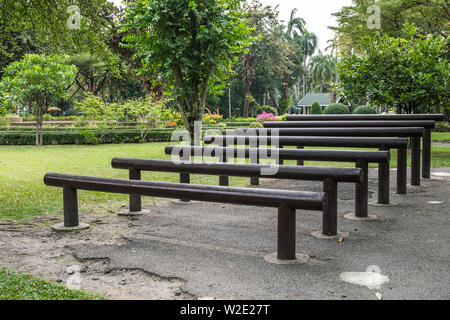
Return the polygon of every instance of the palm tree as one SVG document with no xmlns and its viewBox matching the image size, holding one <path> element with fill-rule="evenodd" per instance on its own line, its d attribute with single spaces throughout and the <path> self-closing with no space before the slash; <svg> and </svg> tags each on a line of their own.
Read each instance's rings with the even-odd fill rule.
<svg viewBox="0 0 450 320">
<path fill-rule="evenodd" d="M 320 50 L 317 55 L 312 58 L 309 64 L 309 68 L 311 72 L 311 79 L 314 85 L 318 87 L 320 92 L 322 93 L 325 85 L 326 84 L 333 81 L 333 78 L 335 74 L 335 63 L 332 55 L 324 55 Z"/>
<path fill-rule="evenodd" d="M 307 61 L 308 57 L 312 56 L 317 48 L 318 40 L 316 35 L 307 31 L 306 31 L 301 34 L 301 36 L 299 40 L 304 54 L 304 58 L 303 62 L 304 66 L 303 83 L 303 94 L 306 95 L 306 90 L 307 68 Z"/>
<path fill-rule="evenodd" d="M 285 36 L 287 41 L 290 41 L 300 37 L 306 30 L 306 23 L 304 19 L 300 17 L 295 16 L 297 12 L 297 8 L 294 8 L 291 12 L 289 21 L 288 22 L 286 31 Z"/>
<path fill-rule="evenodd" d="M 329 44 L 325 50 L 327 50 L 325 51 L 331 50 L 331 55 L 335 54 L 335 63 L 337 66 L 338 60 L 338 44 L 337 40 L 338 38 L 337 36 L 333 39 L 331 39 L 326 42 L 329 43 Z M 335 83 L 339 82 L 338 81 L 338 73 L 336 68 L 335 75 Z"/>
<path fill-rule="evenodd" d="M 306 23 L 304 19 L 300 17 L 296 17 L 297 11 L 295 7 L 291 12 L 289 21 L 288 21 L 286 29 L 284 32 L 284 36 L 290 53 L 288 54 L 291 64 L 288 72 L 284 74 L 283 79 L 282 87 L 283 93 L 283 106 L 289 108 L 288 110 L 289 114 L 290 112 L 291 103 L 289 97 L 289 90 L 292 76 L 300 78 L 301 72 L 301 63 L 303 56 L 302 47 L 299 45 L 301 36 L 306 30 Z"/>
</svg>

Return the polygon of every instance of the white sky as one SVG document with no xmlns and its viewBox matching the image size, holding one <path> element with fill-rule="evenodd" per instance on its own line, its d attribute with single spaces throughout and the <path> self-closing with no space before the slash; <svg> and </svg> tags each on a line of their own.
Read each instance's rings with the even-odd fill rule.
<svg viewBox="0 0 450 320">
<path fill-rule="evenodd" d="M 281 20 L 288 22 L 292 9 L 297 8 L 297 15 L 305 20 L 307 24 L 307 29 L 318 36 L 318 48 L 323 51 L 328 46 L 327 41 L 334 38 L 334 32 L 327 27 L 337 25 L 335 17 L 331 14 L 337 12 L 344 6 L 348 6 L 352 4 L 352 0 L 298 0 L 294 1 L 290 0 L 261 0 L 259 1 L 266 5 L 276 6 L 278 3 L 279 16 Z"/>
<path fill-rule="evenodd" d="M 269 5 L 274 6 L 279 5 L 278 9 L 280 14 L 279 17 L 281 20 L 288 21 L 291 13 L 292 9 L 297 8 L 297 15 L 303 18 L 307 24 L 307 29 L 311 32 L 316 34 L 318 38 L 318 48 L 324 52 L 327 45 L 327 40 L 334 38 L 334 32 L 328 29 L 328 26 L 332 25 L 336 25 L 336 20 L 331 14 L 340 10 L 344 6 L 352 5 L 352 0 L 270 0 L 259 0 L 265 5 Z M 115 4 L 120 4 L 122 0 L 112 0 Z"/>
</svg>

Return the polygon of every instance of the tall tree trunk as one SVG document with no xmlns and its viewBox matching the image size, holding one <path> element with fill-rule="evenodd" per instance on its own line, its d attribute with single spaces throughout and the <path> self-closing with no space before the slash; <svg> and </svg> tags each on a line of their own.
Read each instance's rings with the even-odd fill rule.
<svg viewBox="0 0 450 320">
<path fill-rule="evenodd" d="M 39 126 L 37 118 L 36 119 L 36 131 L 35 142 L 36 146 L 39 146 Z"/>
<path fill-rule="evenodd" d="M 306 94 L 306 71 L 307 73 L 306 68 L 306 58 L 305 56 L 304 63 L 304 67 L 303 82 L 303 96 L 307 95 Z"/>
</svg>

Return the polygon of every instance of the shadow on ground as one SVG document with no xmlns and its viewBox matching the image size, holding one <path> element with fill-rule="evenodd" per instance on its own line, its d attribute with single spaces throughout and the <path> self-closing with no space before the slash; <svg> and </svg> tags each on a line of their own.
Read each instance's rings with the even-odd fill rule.
<svg viewBox="0 0 450 320">
<path fill-rule="evenodd" d="M 167 201 L 146 208 L 153 212 L 132 221 L 134 231 L 126 236 L 127 243 L 111 245 L 77 244 L 71 246 L 76 258 L 83 260 L 90 259 L 107 259 L 110 270 L 137 269 L 166 278 L 183 279 L 182 291 L 199 298 L 208 297 L 233 299 L 376 299 L 375 293 L 380 292 L 384 299 L 449 299 L 450 237 L 449 209 L 450 181 L 433 179 L 424 181 L 421 187 L 408 187 L 408 195 L 395 195 L 395 170 L 391 170 L 391 201 L 393 206 L 369 206 L 369 213 L 377 216 L 379 220 L 366 222 L 345 220 L 343 215 L 354 211 L 354 184 L 339 184 L 339 230 L 349 232 L 344 241 L 316 239 L 309 234 L 313 231 L 321 229 L 321 212 L 297 211 L 297 252 L 310 255 L 309 263 L 301 265 L 277 265 L 267 263 L 263 257 L 267 254 L 276 251 L 276 209 L 197 202 L 183 205 Z M 342 282 L 339 277 L 342 272 L 365 271 L 371 266 L 376 266 L 382 273 L 390 278 L 390 282 L 378 288 L 370 288 Z M 298 190 L 321 191 L 321 183 L 274 180 L 263 179 L 261 187 Z M 370 201 L 376 201 L 377 171 L 371 169 L 369 187 L 371 191 Z M 449 168 L 432 170 L 450 172 Z"/>
</svg>

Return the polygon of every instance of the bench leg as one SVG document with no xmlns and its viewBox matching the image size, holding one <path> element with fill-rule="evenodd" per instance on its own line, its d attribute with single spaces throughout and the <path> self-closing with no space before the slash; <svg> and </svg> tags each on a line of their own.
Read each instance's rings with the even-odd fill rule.
<svg viewBox="0 0 450 320">
<path fill-rule="evenodd" d="M 431 169 L 430 171 L 431 153 L 431 129 L 427 128 L 424 129 L 422 152 L 422 178 L 426 178 L 429 179 L 430 177 Z"/>
<path fill-rule="evenodd" d="M 183 183 L 190 184 L 190 174 L 188 173 L 180 173 L 180 183 Z M 188 199 L 180 199 L 180 201 L 185 202 L 190 202 L 190 200 Z"/>
<path fill-rule="evenodd" d="M 69 228 L 73 227 L 77 227 L 79 224 L 78 209 L 77 190 L 67 186 L 63 186 L 63 197 L 64 219 L 64 227 Z"/>
<path fill-rule="evenodd" d="M 69 231 L 80 230 L 85 229 L 89 227 L 89 225 L 85 223 L 79 223 L 78 208 L 77 193 L 77 189 L 67 186 L 63 186 L 63 209 L 64 219 L 63 223 L 58 223 L 50 227 L 55 231 Z"/>
<path fill-rule="evenodd" d="M 323 183 L 323 192 L 327 194 L 328 200 L 328 205 L 324 208 L 323 215 L 323 227 L 322 231 L 323 235 L 328 236 L 333 236 L 337 235 L 337 207 L 338 203 L 337 194 L 337 184 L 336 180 L 326 178 Z"/>
<path fill-rule="evenodd" d="M 378 168 L 378 203 L 381 204 L 389 204 L 390 202 L 390 197 L 389 193 L 390 185 L 390 164 L 388 163 L 379 163 Z M 391 151 L 387 148 L 379 148 L 380 151 Z"/>
<path fill-rule="evenodd" d="M 130 194 L 129 201 L 129 208 L 130 212 L 138 212 L 142 211 L 142 207 L 141 196 L 139 195 L 134 194 Z M 130 168 L 129 171 L 129 179 L 132 180 L 141 180 L 141 171 L 134 168 Z"/>
<path fill-rule="evenodd" d="M 179 179 L 180 183 L 183 183 L 190 184 L 190 174 L 188 173 L 180 173 L 179 175 Z M 188 154 L 185 155 L 184 153 L 180 156 L 180 160 L 185 161 L 189 161 L 190 159 L 190 155 Z M 188 199 L 180 199 L 181 202 L 190 202 L 190 200 Z"/>
<path fill-rule="evenodd" d="M 418 186 L 420 185 L 420 137 L 412 137 L 411 140 L 411 185 Z"/>
<path fill-rule="evenodd" d="M 406 194 L 407 192 L 407 150 L 404 148 L 398 148 L 397 151 L 397 194 Z"/>
<path fill-rule="evenodd" d="M 368 165 L 367 161 L 361 160 L 356 161 L 356 167 L 361 169 L 363 172 L 363 181 L 356 184 L 355 205 L 355 217 L 368 217 Z"/>
<path fill-rule="evenodd" d="M 229 177 L 227 176 L 219 176 L 219 185 L 222 186 L 229 186 Z M 222 158 L 220 161 L 224 163 L 228 162 L 226 158 Z"/>
<path fill-rule="evenodd" d="M 287 205 L 283 204 L 278 208 L 278 225 L 277 248 L 277 258 L 281 260 L 292 260 L 296 259 L 296 251 L 295 247 L 296 237 L 296 214 L 294 209 Z"/>
<path fill-rule="evenodd" d="M 250 184 L 255 186 L 260 184 L 259 181 L 259 177 L 251 177 L 250 180 Z M 254 163 L 259 164 L 259 150 L 255 160 L 253 157 L 250 157 L 250 163 Z M 257 143 L 256 148 L 259 148 L 259 143 Z"/>
<path fill-rule="evenodd" d="M 297 165 L 302 166 L 304 165 L 304 160 L 297 160 Z M 304 147 L 302 146 L 297 146 L 297 149 L 304 149 Z"/>
<path fill-rule="evenodd" d="M 278 165 L 282 165 L 284 164 L 284 160 L 280 158 L 279 154 L 278 157 L 276 164 L 277 163 Z M 283 145 L 279 145 L 279 149 L 283 149 L 284 147 Z"/>
</svg>

